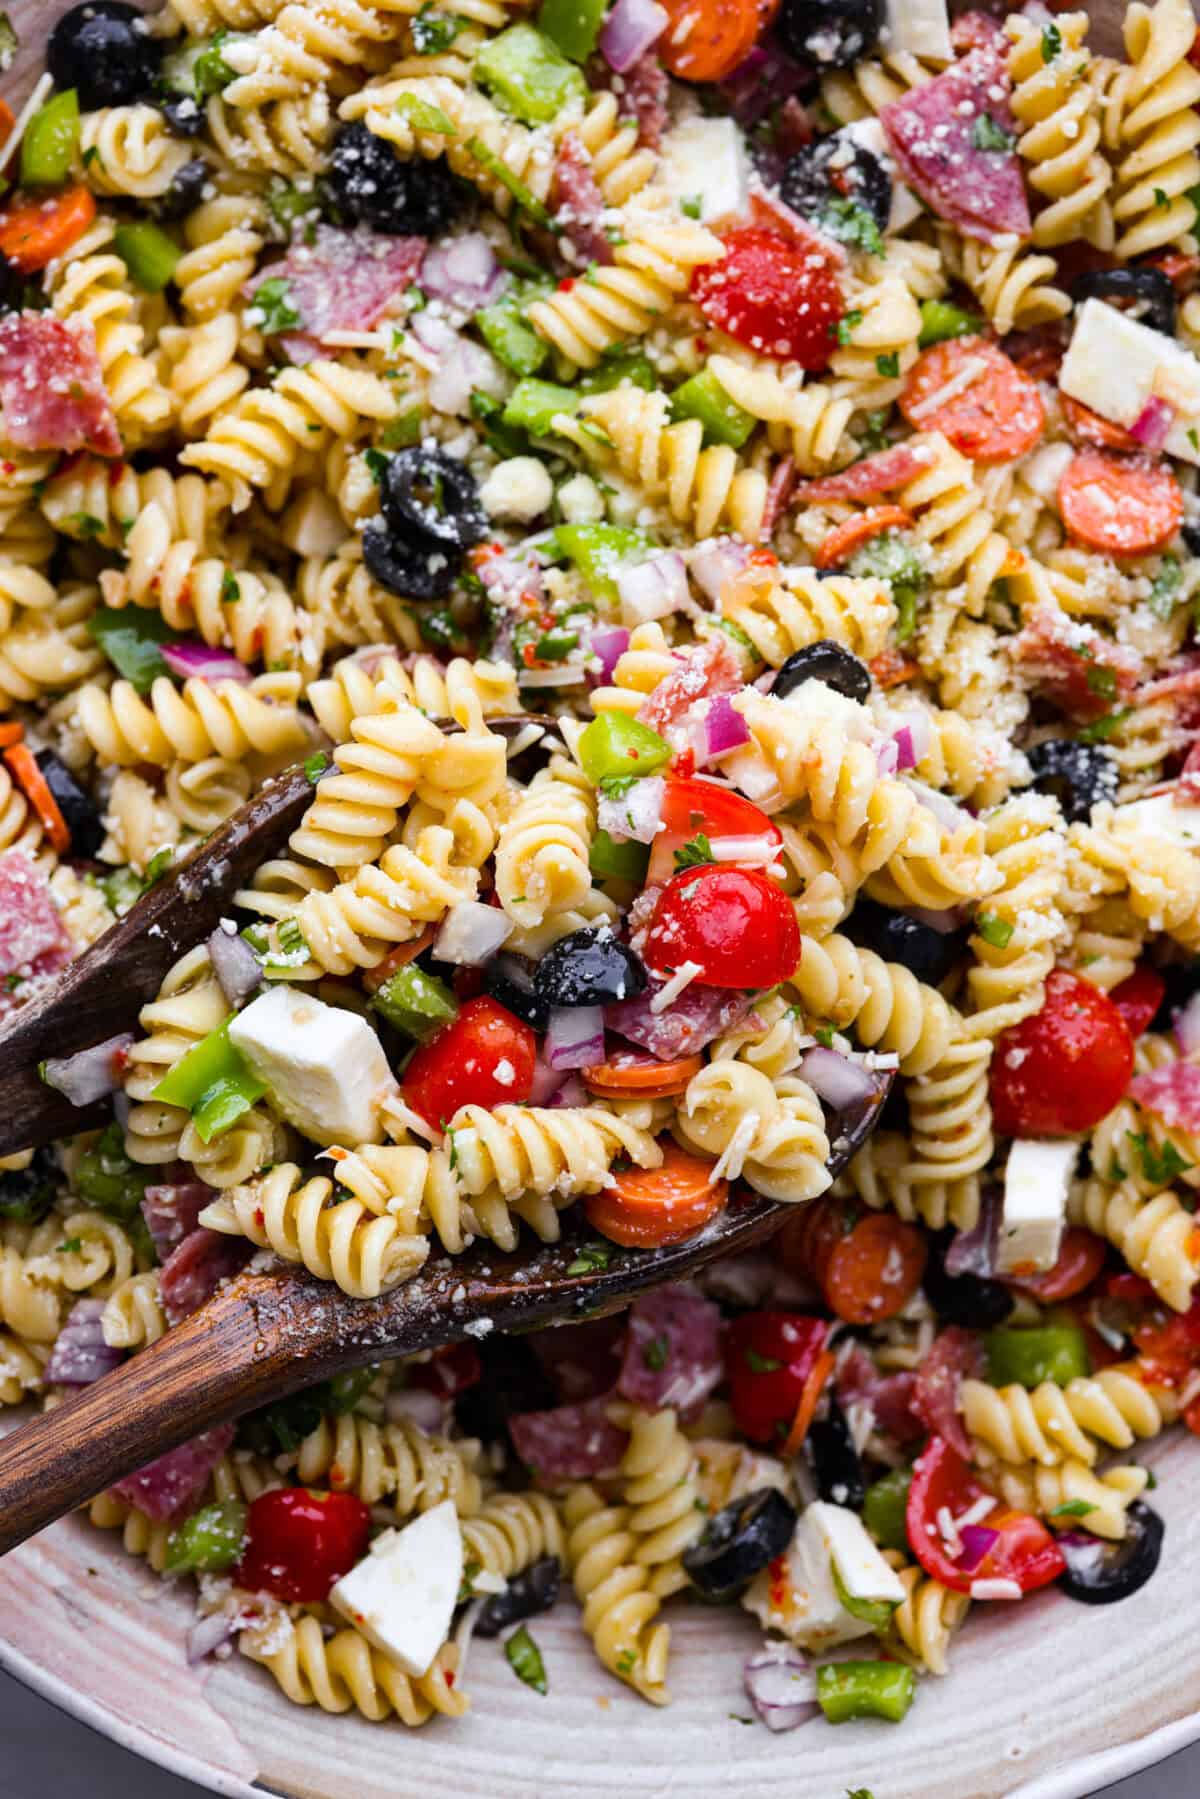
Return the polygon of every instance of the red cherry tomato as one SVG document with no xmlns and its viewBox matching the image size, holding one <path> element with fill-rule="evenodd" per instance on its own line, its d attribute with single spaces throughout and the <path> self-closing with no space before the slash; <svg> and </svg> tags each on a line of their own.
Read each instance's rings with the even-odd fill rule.
<svg viewBox="0 0 1200 1799">
<path fill-rule="evenodd" d="M 758 871 L 711 864 L 677 873 L 662 889 L 644 947 L 644 960 L 659 973 L 680 969 L 687 961 L 698 965 L 697 984 L 722 988 L 761 989 L 773 986 L 793 975 L 801 956 L 800 936 L 791 902 L 767 876 Z"/>
<path fill-rule="evenodd" d="M 1157 1303 L 1152 1304 L 1145 1321 L 1136 1326 L 1132 1333 L 1142 1372 L 1149 1383 L 1172 1387 L 1181 1387 L 1200 1364 L 1200 1299 L 1196 1299 L 1188 1312 L 1182 1315 L 1171 1315 Z"/>
<path fill-rule="evenodd" d="M 333 1585 L 361 1559 L 368 1549 L 371 1516 L 364 1502 L 351 1493 L 317 1492 L 301 1488 L 285 1488 L 262 1494 L 248 1507 L 246 1547 L 234 1573 L 235 1583 L 252 1591 L 265 1591 L 287 1603 L 314 1603 L 326 1600 Z"/>
<path fill-rule="evenodd" d="M 906 1514 L 906 1528 L 911 1549 L 926 1572 L 953 1590 L 968 1593 L 974 1581 L 1002 1579 L 1015 1582 L 1023 1594 L 1048 1584 L 1066 1570 L 1065 1556 L 1040 1520 L 997 1503 L 983 1521 L 983 1527 L 999 1533 L 981 1560 L 967 1572 L 950 1552 L 938 1522 L 944 1508 L 953 1519 L 989 1492 L 964 1459 L 941 1438 L 934 1435 L 914 1467 Z"/>
<path fill-rule="evenodd" d="M 1043 1273 L 1014 1280 L 1007 1283 L 1044 1304 L 1058 1303 L 1080 1294 L 1093 1283 L 1103 1268 L 1107 1255 L 1107 1246 L 1103 1239 L 1080 1227 L 1069 1227 L 1064 1233 L 1059 1255 L 1054 1265 Z"/>
<path fill-rule="evenodd" d="M 787 1434 L 795 1418 L 809 1380 L 824 1349 L 829 1327 L 826 1321 L 805 1314 L 761 1310 L 740 1316 L 727 1328 L 725 1344 L 725 1362 L 733 1410 L 738 1427 L 750 1441 L 765 1444 L 779 1441 Z"/>
<path fill-rule="evenodd" d="M 784 360 L 795 360 L 808 372 L 824 369 L 836 344 L 836 326 L 845 308 L 831 262 L 814 246 L 798 244 L 776 231 L 751 225 L 724 233 L 725 257 L 719 262 L 698 267 L 691 279 L 691 296 L 710 323 L 761 354 Z"/>
<path fill-rule="evenodd" d="M 1142 962 L 1128 978 L 1112 989 L 1109 996 L 1124 1018 L 1132 1036 L 1137 1038 L 1147 1030 L 1160 1007 L 1166 991 L 1165 979 L 1154 968 Z"/>
<path fill-rule="evenodd" d="M 701 778 L 666 779 L 660 829 L 654 839 L 646 879 L 647 885 L 662 884 L 675 873 L 674 852 L 700 833 L 711 841 L 733 838 L 768 839 L 775 847 L 782 847 L 782 834 L 768 816 L 752 803 L 731 790 Z"/>
<path fill-rule="evenodd" d="M 432 1125 L 442 1127 L 463 1105 L 476 1104 L 489 1108 L 506 1103 L 522 1103 L 530 1099 L 536 1062 L 536 1039 L 534 1030 L 490 997 L 476 997 L 461 1008 L 456 1019 L 429 1042 L 418 1049 L 409 1062 L 401 1083 L 404 1100 Z"/>
<path fill-rule="evenodd" d="M 1133 1041 L 1124 1017 L 1108 996 L 1078 975 L 1059 968 L 1048 977 L 1041 1010 L 999 1034 L 991 1066 L 991 1099 L 995 1127 L 1005 1135 L 1016 1137 L 1052 1136 L 1086 1131 L 1098 1123 L 1121 1098 L 1133 1071 Z"/>
<path fill-rule="evenodd" d="M 482 1363 L 478 1352 L 471 1343 L 458 1343 L 437 1350 L 427 1363 L 415 1365 L 408 1370 L 408 1383 L 447 1399 L 453 1398 L 477 1384 L 482 1379 Z"/>
</svg>

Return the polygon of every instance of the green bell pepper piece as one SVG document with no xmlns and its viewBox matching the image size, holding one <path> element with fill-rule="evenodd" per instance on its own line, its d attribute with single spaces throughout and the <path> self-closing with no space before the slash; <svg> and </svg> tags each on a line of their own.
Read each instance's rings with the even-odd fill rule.
<svg viewBox="0 0 1200 1799">
<path fill-rule="evenodd" d="M 997 1387 L 1016 1383 L 1031 1390 L 1047 1379 L 1062 1386 L 1075 1378 L 1091 1374 L 1090 1359 L 1082 1330 L 1070 1323 L 1027 1328 L 997 1328 L 986 1333 L 984 1340 L 989 1380 Z"/>
<path fill-rule="evenodd" d="M 721 444 L 740 449 L 752 432 L 756 422 L 753 416 L 731 399 L 707 367 L 683 383 L 671 396 L 671 415 L 674 420 L 696 419 L 702 424 L 705 444 Z"/>
<path fill-rule="evenodd" d="M 577 753 L 584 772 L 593 785 L 617 777 L 637 778 L 655 773 L 671 759 L 671 747 L 661 736 L 631 715 L 618 712 L 603 712 L 586 727 L 578 739 Z"/>
<path fill-rule="evenodd" d="M 585 393 L 607 392 L 623 384 L 654 392 L 658 386 L 657 376 L 647 356 L 637 350 L 604 357 L 596 368 L 581 374 L 578 383 L 580 390 Z"/>
<path fill-rule="evenodd" d="M 267 1085 L 254 1075 L 229 1037 L 230 1018 L 193 1047 L 153 1090 L 152 1098 L 187 1109 L 202 1141 L 207 1142 L 228 1128 L 267 1091 Z"/>
<path fill-rule="evenodd" d="M 522 282 L 513 284 L 499 301 L 475 313 L 474 321 L 489 349 L 510 371 L 523 378 L 536 374 L 548 357 L 549 347 L 531 328 L 523 315 L 534 301 L 553 291 L 552 285 Z"/>
<path fill-rule="evenodd" d="M 915 1675 L 911 1668 L 901 1663 L 876 1661 L 847 1661 L 823 1666 L 817 1670 L 817 1698 L 828 1721 L 837 1724 L 856 1719 L 874 1717 L 897 1723 L 902 1721 L 910 1707 L 915 1693 Z"/>
<path fill-rule="evenodd" d="M 76 1168 L 73 1185 L 76 1193 L 88 1206 L 119 1222 L 126 1223 L 138 1213 L 146 1186 L 152 1178 L 152 1171 L 134 1164 L 125 1152 L 122 1130 L 118 1124 L 114 1123 L 107 1127 L 94 1145 L 83 1153 Z"/>
<path fill-rule="evenodd" d="M 622 563 L 632 559 L 641 559 L 651 548 L 649 538 L 633 527 L 601 523 L 559 525 L 554 534 L 554 544 L 577 567 L 590 587 L 605 597 L 616 597 L 616 573 Z"/>
<path fill-rule="evenodd" d="M 538 29 L 552 40 L 562 53 L 576 63 L 584 63 L 594 52 L 606 10 L 607 0 L 543 0 L 537 19 Z"/>
<path fill-rule="evenodd" d="M 172 1531 L 168 1539 L 164 1567 L 165 1573 L 223 1572 L 240 1559 L 246 1532 L 247 1507 L 241 1501 L 230 1499 L 206 1505 L 186 1519 Z"/>
<path fill-rule="evenodd" d="M 80 113 L 76 89 L 69 89 L 56 95 L 32 117 L 25 131 L 21 146 L 20 179 L 23 186 L 57 185 L 66 181 L 70 173 L 78 142 Z"/>
<path fill-rule="evenodd" d="M 136 285 L 146 292 L 157 293 L 163 291 L 173 278 L 175 269 L 183 251 L 159 226 L 149 221 L 118 225 L 114 233 L 113 245 Z"/>
<path fill-rule="evenodd" d="M 587 87 L 580 70 L 563 56 L 555 43 L 529 23 L 519 23 L 489 40 L 477 54 L 473 71 L 482 84 L 500 97 L 509 110 L 528 125 L 552 122 L 573 99 L 586 97 Z"/>
<path fill-rule="evenodd" d="M 921 349 L 953 338 L 978 334 L 982 328 L 981 320 L 949 302 L 938 300 L 925 300 L 920 304 L 921 326 L 918 343 Z"/>
<path fill-rule="evenodd" d="M 562 414 L 574 414 L 580 404 L 580 396 L 574 389 L 535 379 L 522 379 L 512 393 L 503 410 L 502 421 L 506 427 L 526 430 L 533 437 L 544 437 L 552 434 L 554 418 Z"/>
<path fill-rule="evenodd" d="M 592 874 L 601 879 L 613 879 L 627 881 L 640 885 L 644 883 L 649 861 L 649 846 L 636 841 L 615 841 L 606 830 L 598 829 L 593 837 L 589 853 L 589 867 Z"/>
<path fill-rule="evenodd" d="M 131 682 L 139 694 L 148 694 L 155 678 L 170 674 L 160 652 L 160 645 L 179 641 L 183 634 L 170 628 L 158 612 L 137 607 L 122 609 L 99 607 L 88 618 L 87 629 L 119 673 Z"/>
<path fill-rule="evenodd" d="M 866 1492 L 862 1515 L 865 1526 L 884 1549 L 907 1550 L 909 1546 L 906 1522 L 906 1511 L 912 1476 L 912 1468 L 900 1468 L 892 1471 L 872 1484 Z"/>
<path fill-rule="evenodd" d="M 208 98 L 220 93 L 235 77 L 236 72 L 225 59 L 223 50 L 230 45 L 254 43 L 252 34 L 235 33 L 221 30 L 210 38 L 193 41 L 164 58 L 162 69 L 163 83 L 171 94 L 192 100 L 201 107 Z"/>
<path fill-rule="evenodd" d="M 405 1034 L 422 1042 L 454 1020 L 459 1009 L 451 989 L 442 981 L 411 963 L 401 968 L 380 987 L 370 1004 L 386 1021 Z"/>
</svg>

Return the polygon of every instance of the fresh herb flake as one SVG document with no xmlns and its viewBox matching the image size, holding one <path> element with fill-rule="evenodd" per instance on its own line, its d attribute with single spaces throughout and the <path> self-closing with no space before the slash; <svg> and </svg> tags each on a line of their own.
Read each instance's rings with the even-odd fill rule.
<svg viewBox="0 0 1200 1799">
<path fill-rule="evenodd" d="M 542 1695 L 547 1695 L 548 1685 L 542 1655 L 536 1643 L 524 1625 L 505 1641 L 505 1657 L 520 1680 Z"/>
</svg>

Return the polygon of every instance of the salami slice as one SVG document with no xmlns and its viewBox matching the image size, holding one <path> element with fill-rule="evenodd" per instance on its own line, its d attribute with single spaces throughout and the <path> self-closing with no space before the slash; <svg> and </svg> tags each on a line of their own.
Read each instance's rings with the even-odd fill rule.
<svg viewBox="0 0 1200 1799">
<path fill-rule="evenodd" d="M 120 456 L 122 446 L 115 416 L 103 379 L 92 322 L 80 316 L 64 321 L 47 312 L 23 312 L 0 319 L 0 407 L 4 437 L 12 444 L 31 449 L 89 450 L 106 457 Z"/>
<path fill-rule="evenodd" d="M 294 241 L 284 258 L 263 268 L 246 290 L 251 299 L 262 293 L 265 283 L 284 283 L 269 292 L 298 317 L 297 330 L 284 333 L 277 340 L 292 363 L 303 364 L 320 355 L 324 341 L 331 332 L 372 330 L 392 301 L 414 283 L 426 250 L 426 240 L 418 236 L 388 236 L 360 228 L 350 231 L 319 224 L 311 238 Z"/>
<path fill-rule="evenodd" d="M 1021 165 L 1015 149 L 1016 128 L 1009 102 L 1011 87 L 1005 55 L 995 45 L 975 48 L 934 80 L 922 84 L 883 108 L 879 115 L 902 178 L 938 216 L 957 226 L 965 235 L 987 241 L 1008 233 L 1025 240 L 1031 234 L 1031 220 Z"/>
</svg>

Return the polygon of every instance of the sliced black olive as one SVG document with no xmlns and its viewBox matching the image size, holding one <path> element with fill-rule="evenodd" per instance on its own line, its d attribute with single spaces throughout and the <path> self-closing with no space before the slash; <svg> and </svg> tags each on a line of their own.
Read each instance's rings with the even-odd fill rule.
<svg viewBox="0 0 1200 1799">
<path fill-rule="evenodd" d="M 431 542 L 413 543 L 383 525 L 371 524 L 363 531 L 363 557 L 368 570 L 382 586 L 402 597 L 417 600 L 443 599 L 450 593 L 462 563 L 462 555 Z"/>
<path fill-rule="evenodd" d="M 761 1488 L 728 1505 L 711 1518 L 701 1538 L 682 1555 L 683 1566 L 695 1588 L 708 1599 L 720 1599 L 735 1596 L 764 1568 L 788 1547 L 799 1516 L 790 1501 L 774 1487 Z"/>
<path fill-rule="evenodd" d="M 1158 965 L 1158 971 L 1165 981 L 1165 992 L 1158 1011 L 1148 1028 L 1154 1031 L 1166 1031 L 1172 1028 L 1174 1014 L 1183 1007 L 1200 988 L 1200 958 L 1182 962 L 1167 961 Z"/>
<path fill-rule="evenodd" d="M 51 1209 L 60 1179 L 51 1151 L 44 1147 L 38 1150 L 26 1169 L 0 1172 L 0 1222 L 39 1223 Z"/>
<path fill-rule="evenodd" d="M 1034 771 L 1033 788 L 1056 798 L 1067 822 L 1087 822 L 1095 804 L 1116 800 L 1119 780 L 1117 765 L 1109 752 L 1101 745 L 1080 742 L 1074 739 L 1050 738 L 1028 751 L 1028 759 Z"/>
<path fill-rule="evenodd" d="M 1089 1605 L 1111 1604 L 1129 1597 L 1147 1583 L 1159 1565 L 1165 1528 L 1163 1518 L 1151 1507 L 1141 1500 L 1133 1502 L 1126 1511 L 1126 1535 L 1118 1542 L 1112 1543 L 1074 1531 L 1059 1537 L 1058 1543 L 1067 1563 L 1067 1570 L 1056 1582 L 1069 1597 Z"/>
<path fill-rule="evenodd" d="M 1200 526 L 1193 524 L 1184 524 L 1181 528 L 1181 535 L 1185 545 L 1192 555 L 1200 556 Z"/>
<path fill-rule="evenodd" d="M 861 660 L 839 644 L 831 640 L 823 640 L 795 652 L 787 658 L 776 675 L 771 692 L 781 698 L 809 679 L 818 680 L 846 697 L 863 703 L 869 695 L 871 687 L 870 672 Z"/>
<path fill-rule="evenodd" d="M 516 1337 L 498 1337 L 489 1341 L 482 1356 L 481 1378 L 455 1398 L 455 1417 L 463 1433 L 488 1443 L 508 1444 L 508 1422 L 515 1414 L 552 1408 L 558 1403 L 558 1391 L 528 1342 Z"/>
<path fill-rule="evenodd" d="M 928 985 L 938 986 L 960 960 L 965 948 L 967 933 L 963 931 L 940 932 L 926 922 L 870 901 L 860 901 L 842 928 L 859 947 L 872 950 L 885 961 L 900 964 Z"/>
<path fill-rule="evenodd" d="M 511 1579 L 503 1592 L 492 1596 L 482 1606 L 475 1622 L 475 1634 L 485 1638 L 493 1638 L 510 1625 L 552 1609 L 558 1597 L 561 1579 L 561 1564 L 557 1556 L 551 1555 L 541 1559 Z"/>
<path fill-rule="evenodd" d="M 861 1460 L 855 1446 L 844 1412 L 835 1398 L 830 1398 L 825 1418 L 812 1422 L 804 1446 L 816 1477 L 820 1498 L 858 1511 L 862 1509 L 866 1492 L 866 1481 Z"/>
<path fill-rule="evenodd" d="M 785 0 L 775 28 L 786 49 L 800 61 L 815 64 L 819 70 L 850 67 L 874 48 L 885 20 L 883 0 Z"/>
<path fill-rule="evenodd" d="M 394 531 L 414 543 L 425 542 L 443 549 L 462 552 L 483 540 L 489 525 L 480 503 L 476 482 L 466 466 L 440 449 L 413 446 L 389 456 L 381 481 L 381 507 L 385 518 Z"/>
<path fill-rule="evenodd" d="M 486 993 L 536 1030 L 545 1031 L 549 1021 L 549 1006 L 539 995 L 535 986 L 535 965 L 522 956 L 503 952 L 486 965 L 484 983 Z"/>
<path fill-rule="evenodd" d="M 1148 267 L 1134 267 L 1092 271 L 1078 275 L 1071 285 L 1071 296 L 1078 303 L 1091 297 L 1108 300 L 1137 302 L 1137 313 L 1142 323 L 1168 335 L 1174 335 L 1176 323 L 1176 298 L 1172 283 L 1162 270 Z"/>
<path fill-rule="evenodd" d="M 204 130 L 207 118 L 203 109 L 193 97 L 185 95 L 167 95 L 159 98 L 156 102 L 172 134 L 180 138 L 196 137 Z M 155 209 L 157 216 L 179 216 L 163 214 L 161 201 Z"/>
<path fill-rule="evenodd" d="M 81 109 L 90 110 L 132 102 L 149 96 L 156 83 L 163 55 L 163 43 L 149 35 L 141 11 L 118 0 L 89 0 L 61 16 L 50 36 L 46 56 L 47 69 L 60 89 L 76 88 Z"/>
<path fill-rule="evenodd" d="M 646 969 L 637 954 L 606 930 L 580 929 L 559 940 L 539 961 L 534 977 L 534 994 L 549 1009 L 605 1005 L 638 996 L 647 985 Z"/>
<path fill-rule="evenodd" d="M 184 217 L 198 206 L 211 179 L 211 167 L 203 158 L 196 158 L 184 165 L 178 172 L 167 190 L 151 207 L 158 220 L 173 221 Z"/>
<path fill-rule="evenodd" d="M 81 788 L 60 758 L 50 748 L 36 752 L 35 760 L 62 815 L 71 837 L 70 854 L 82 859 L 95 857 L 106 834 L 99 812 L 89 795 Z"/>
<path fill-rule="evenodd" d="M 779 181 L 780 193 L 786 204 L 806 219 L 824 224 L 835 237 L 847 235 L 847 227 L 840 225 L 840 200 L 866 210 L 880 233 L 886 228 L 891 210 L 892 190 L 890 179 L 879 158 L 841 132 L 812 141 L 789 160 Z"/>
<path fill-rule="evenodd" d="M 442 158 L 403 160 L 391 144 L 369 131 L 366 126 L 356 123 L 339 127 L 326 180 L 335 205 L 346 222 L 364 224 L 384 234 L 440 236 L 455 222 L 467 203 L 468 194 Z"/>
<path fill-rule="evenodd" d="M 951 1275 L 945 1270 L 944 1257 L 954 1233 L 948 1230 L 930 1236 L 929 1252 L 922 1281 L 923 1291 L 938 1317 L 946 1322 L 970 1328 L 988 1329 L 1001 1324 L 1011 1314 L 1015 1302 L 1011 1291 L 1000 1282 L 970 1274 Z"/>
</svg>

